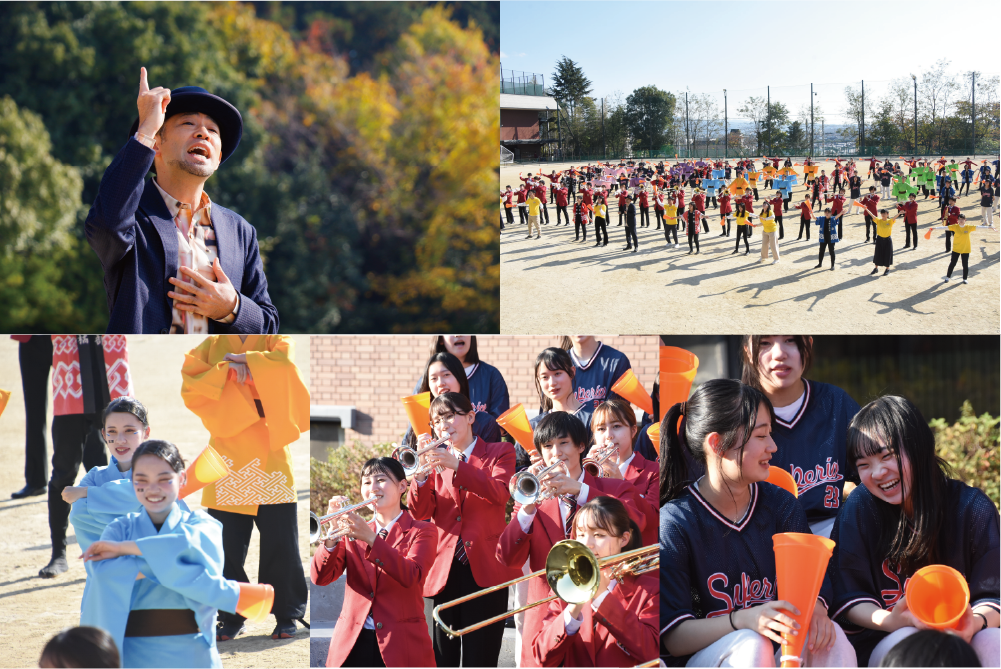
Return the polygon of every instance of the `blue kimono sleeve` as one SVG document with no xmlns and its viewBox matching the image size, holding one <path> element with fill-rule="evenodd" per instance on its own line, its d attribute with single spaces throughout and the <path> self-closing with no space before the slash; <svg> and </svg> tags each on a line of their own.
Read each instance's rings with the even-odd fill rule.
<svg viewBox="0 0 1001 669">
<path fill-rule="evenodd" d="M 80 625 L 102 628 L 115 640 L 118 649 L 122 648 L 125 630 L 131 606 L 132 593 L 140 567 L 141 560 L 136 556 L 122 556 L 115 558 L 89 563 L 87 584 L 82 598 Z M 107 526 L 100 538 L 112 541 L 123 541 L 128 539 L 128 519 L 118 519 Z"/>
</svg>

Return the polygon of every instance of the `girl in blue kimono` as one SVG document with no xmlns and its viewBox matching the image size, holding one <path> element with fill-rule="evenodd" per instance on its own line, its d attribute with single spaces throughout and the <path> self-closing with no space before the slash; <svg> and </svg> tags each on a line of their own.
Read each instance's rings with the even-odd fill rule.
<svg viewBox="0 0 1001 669">
<path fill-rule="evenodd" d="M 121 651 L 123 667 L 222 667 L 215 638 L 217 609 L 236 613 L 241 591 L 240 583 L 222 578 L 223 558 L 221 523 L 204 514 L 182 509 L 176 497 L 185 480 L 184 465 L 176 446 L 166 441 L 150 440 L 140 445 L 133 455 L 132 484 L 142 509 L 113 520 L 83 554 L 84 561 L 91 562 L 92 575 L 83 605 L 81 624 L 99 627 L 109 632 Z"/>
</svg>

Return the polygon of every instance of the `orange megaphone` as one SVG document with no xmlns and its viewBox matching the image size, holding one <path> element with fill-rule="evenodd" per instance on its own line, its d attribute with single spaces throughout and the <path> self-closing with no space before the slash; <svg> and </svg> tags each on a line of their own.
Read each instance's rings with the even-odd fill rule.
<svg viewBox="0 0 1001 669">
<path fill-rule="evenodd" d="M 497 424 L 510 434 L 527 452 L 531 453 L 534 449 L 533 431 L 522 403 L 517 403 L 500 415 L 496 420 Z"/>
<path fill-rule="evenodd" d="M 929 228 L 925 234 L 924 237 L 925 240 L 931 240 L 932 228 Z"/>
<path fill-rule="evenodd" d="M 676 403 L 686 401 L 689 395 L 692 383 L 697 372 L 699 364 L 698 357 L 686 350 L 677 347 L 667 346 L 660 346 L 660 373 L 660 415 L 658 418 L 662 419 L 670 407 Z"/>
<path fill-rule="evenodd" d="M 653 446 L 659 456 L 660 427 L 660 422 L 653 422 L 647 429 L 647 434 L 650 439 Z"/>
<path fill-rule="evenodd" d="M 798 487 L 790 473 L 779 467 L 775 466 L 769 466 L 769 477 L 764 481 L 777 486 L 786 490 L 798 498 Z"/>
<path fill-rule="evenodd" d="M 953 568 L 945 565 L 935 564 L 921 568 L 909 579 L 905 587 L 905 596 L 908 608 L 921 622 L 935 629 L 958 628 L 960 621 L 968 606 L 970 594 L 968 584 L 962 574 Z"/>
<path fill-rule="evenodd" d="M 252 584 L 239 582 L 240 594 L 236 609 L 236 613 L 243 616 L 251 623 L 261 622 L 270 614 L 274 601 L 274 587 L 269 584 Z"/>
<path fill-rule="evenodd" d="M 801 654 L 814 608 L 835 543 L 827 538 L 810 534 L 790 533 L 773 534 L 778 598 L 790 603 L 800 611 L 800 615 L 794 617 L 791 611 L 785 611 L 798 622 L 802 633 L 795 636 L 783 635 L 781 667 L 802 667 Z"/>
<path fill-rule="evenodd" d="M 11 393 L 12 392 L 0 389 L 0 414 L 1 416 L 9 400 Z"/>
<path fill-rule="evenodd" d="M 211 446 L 207 446 L 186 469 L 186 482 L 177 495 L 181 499 L 229 475 L 230 471 L 227 465 L 220 456 Z"/>
<path fill-rule="evenodd" d="M 653 403 L 650 395 L 645 390 L 634 373 L 632 369 L 627 369 L 611 387 L 611 391 L 625 398 L 648 414 L 653 415 Z"/>
<path fill-rule="evenodd" d="M 416 436 L 423 434 L 432 434 L 429 415 L 429 410 L 431 399 L 431 392 L 425 392 L 414 395 L 400 398 L 405 410 L 412 429 Z"/>
</svg>

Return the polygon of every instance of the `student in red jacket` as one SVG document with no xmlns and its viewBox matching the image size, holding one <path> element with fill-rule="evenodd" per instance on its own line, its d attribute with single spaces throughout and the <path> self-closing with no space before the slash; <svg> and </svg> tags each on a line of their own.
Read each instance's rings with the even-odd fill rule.
<svg viewBox="0 0 1001 669">
<path fill-rule="evenodd" d="M 870 242 L 870 226 L 872 226 L 873 243 L 875 243 L 877 229 L 875 221 L 877 217 L 877 205 L 880 199 L 879 195 L 877 195 L 875 186 L 870 186 L 868 190 L 868 194 L 861 198 L 860 202 L 865 207 L 864 213 L 866 228 L 866 242 Z"/>
<path fill-rule="evenodd" d="M 648 194 L 645 183 L 641 181 L 639 191 L 639 200 L 640 216 L 639 227 L 649 227 L 650 223 L 649 214 L 649 207 Z"/>
<path fill-rule="evenodd" d="M 496 551 L 499 561 L 520 567 L 528 559 L 531 572 L 543 569 L 552 545 L 572 536 L 574 517 L 578 508 L 603 495 L 611 496 L 620 500 L 637 528 L 646 521 L 638 505 L 634 487 L 625 481 L 593 477 L 582 470 L 581 461 L 589 440 L 588 433 L 582 422 L 567 412 L 557 411 L 545 415 L 535 428 L 532 440 L 546 467 L 560 460 L 566 463 L 567 473 L 555 470 L 547 474 L 541 483 L 556 495 L 538 504 L 514 505 L 510 522 L 501 535 Z M 532 641 L 540 630 L 546 607 L 536 607 L 525 612 L 521 658 L 521 667 L 539 666 L 532 653 Z M 529 581 L 528 601 L 536 601 L 552 594 L 545 576 L 539 576 Z"/>
<path fill-rule="evenodd" d="M 569 225 L 570 221 L 570 218 L 567 211 L 568 203 L 568 189 L 564 186 L 560 186 L 556 191 L 557 223 L 559 226 L 561 214 L 566 220 L 565 225 Z"/>
<path fill-rule="evenodd" d="M 422 586 L 435 559 L 436 533 L 431 523 L 414 520 L 401 499 L 408 487 L 403 468 L 395 459 L 383 457 L 368 460 L 362 468 L 360 498 L 365 499 L 375 496 L 373 520 L 367 523 L 358 513 L 349 513 L 340 518 L 317 548 L 311 562 L 311 580 L 320 586 L 335 582 L 346 570 L 347 579 L 342 608 L 331 640 L 326 663 L 328 667 L 381 667 L 390 666 L 435 667 L 435 659 L 423 611 Z M 332 497 L 328 506 L 328 514 L 351 504 L 347 497 Z"/>
<path fill-rule="evenodd" d="M 472 434 L 475 412 L 467 397 L 451 392 L 437 396 L 431 403 L 429 413 L 436 434 L 450 437 L 450 448 L 433 450 L 422 456 L 422 462 L 432 467 L 431 471 L 414 477 L 410 485 L 408 499 L 412 515 L 419 520 L 430 520 L 437 531 L 437 557 L 426 579 L 423 594 L 436 606 L 479 590 L 511 580 L 521 574 L 520 565 L 512 567 L 499 562 L 495 556 L 497 540 L 505 526 L 505 508 L 509 498 L 508 483 L 515 472 L 515 451 L 510 443 L 487 443 Z M 497 665 L 505 623 L 500 622 L 452 640 L 437 625 L 432 636 L 436 666 L 459 667 L 461 661 L 467 667 L 491 667 Z M 507 606 L 507 590 L 501 590 L 441 612 L 442 620 L 452 628 L 464 627 L 503 613 Z M 421 435 L 417 445 L 421 449 L 431 441 L 430 435 Z"/>
<path fill-rule="evenodd" d="M 505 208 L 507 221 L 508 225 L 513 224 L 513 214 L 512 210 L 513 206 L 513 200 L 514 192 L 509 184 L 504 191 L 499 195 L 503 198 L 503 203 Z"/>
<path fill-rule="evenodd" d="M 527 202 L 528 190 L 523 183 L 516 192 L 515 190 L 516 203 L 519 213 L 519 224 L 527 224 L 528 220 L 527 207 Z"/>
<path fill-rule="evenodd" d="M 844 195 L 844 189 L 840 188 L 832 198 L 825 196 L 825 204 L 833 203 L 831 210 L 831 216 L 837 219 L 838 231 L 838 236 L 839 240 L 843 240 L 842 220 L 844 213 L 843 209 L 846 199 Z"/>
<path fill-rule="evenodd" d="M 729 236 L 731 229 L 732 222 L 730 218 L 732 211 L 730 193 L 724 189 L 720 189 L 720 194 L 718 199 L 722 232 L 720 236 Z"/>
<path fill-rule="evenodd" d="M 659 464 L 645 458 L 633 448 L 638 432 L 635 413 L 628 402 L 619 398 L 614 398 L 600 404 L 593 413 L 591 424 L 595 444 L 591 451 L 591 456 L 605 448 L 613 448 L 615 454 L 605 461 L 602 474 L 608 479 L 621 479 L 633 485 L 638 497 L 637 503 L 646 518 L 646 525 L 642 535 L 642 545 L 651 545 L 658 542 L 659 506 Z"/>
<path fill-rule="evenodd" d="M 654 571 L 636 575 L 627 574 L 612 581 L 609 567 L 601 571 L 597 594 L 593 599 L 579 604 L 570 604 L 559 599 L 550 602 L 542 626 L 531 643 L 535 666 L 556 667 L 632 667 L 658 658 L 659 602 L 657 596 L 659 585 Z M 637 530 L 621 501 L 610 497 L 599 497 L 580 507 L 575 524 L 575 539 L 587 546 L 598 559 L 641 547 L 636 535 Z"/>
<path fill-rule="evenodd" d="M 709 231 L 708 222 L 705 216 L 706 202 L 705 195 L 701 188 L 697 187 L 693 196 L 691 204 L 694 208 L 700 212 L 704 228 L 704 232 L 708 233 Z"/>
<path fill-rule="evenodd" d="M 917 224 L 917 212 L 918 206 L 916 202 L 916 193 L 911 193 L 908 197 L 908 201 L 897 205 L 897 209 L 904 213 L 904 219 L 906 235 L 906 242 L 904 248 L 909 248 L 911 245 L 911 237 L 913 231 L 914 243 L 914 247 L 916 250 L 918 245 Z"/>
<path fill-rule="evenodd" d="M 806 240 L 809 241 L 810 235 L 811 222 L 814 216 L 809 199 L 809 191 L 804 196 L 804 201 L 795 207 L 801 210 L 801 216 L 799 234 L 796 241 L 798 241 L 802 238 L 805 230 Z"/>
</svg>

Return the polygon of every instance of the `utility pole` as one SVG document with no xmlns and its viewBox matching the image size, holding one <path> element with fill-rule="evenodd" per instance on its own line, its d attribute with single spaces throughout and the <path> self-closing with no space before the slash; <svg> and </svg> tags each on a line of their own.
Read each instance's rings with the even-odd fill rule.
<svg viewBox="0 0 1001 669">
<path fill-rule="evenodd" d="M 727 107 L 727 96 L 726 89 L 724 89 L 724 120 L 725 124 L 724 133 L 724 147 L 725 159 L 728 158 L 728 130 Z"/>
<path fill-rule="evenodd" d="M 973 157 L 975 160 L 975 152 L 976 148 L 975 143 L 975 80 L 976 72 L 971 72 L 971 99 L 972 103 L 971 108 L 971 153 L 973 153 Z"/>
<path fill-rule="evenodd" d="M 687 90 L 685 94 L 686 118 L 686 158 L 690 157 L 690 148 L 689 125 L 689 116 L 688 99 L 688 95 Z"/>
<path fill-rule="evenodd" d="M 772 154 L 771 138 L 770 134 L 771 129 L 770 122 L 770 85 L 767 89 L 766 118 L 767 128 L 767 134 L 768 152 Z"/>
<path fill-rule="evenodd" d="M 815 94 L 813 91 L 813 84 L 811 83 L 811 138 L 811 142 L 810 155 L 812 159 L 814 152 L 814 101 L 813 99 Z"/>
<path fill-rule="evenodd" d="M 917 92 L 916 75 L 910 74 L 913 81 L 914 89 L 914 124 L 913 122 L 914 130 L 914 153 L 918 153 L 918 136 L 917 125 L 918 121 L 917 102 Z"/>
<path fill-rule="evenodd" d="M 604 108 L 604 98 L 602 98 L 602 114 L 601 118 L 602 124 L 602 129 L 603 151 L 603 158 L 607 161 L 606 144 L 604 122 L 605 111 Z"/>
<path fill-rule="evenodd" d="M 826 137 L 824 129 L 824 120 L 822 117 L 822 154 L 826 156 Z"/>
<path fill-rule="evenodd" d="M 861 116 L 862 124 L 861 129 L 860 144 L 859 149 L 860 155 L 864 150 L 864 133 L 865 129 L 864 112 L 864 80 L 862 80 L 861 85 Z"/>
</svg>

